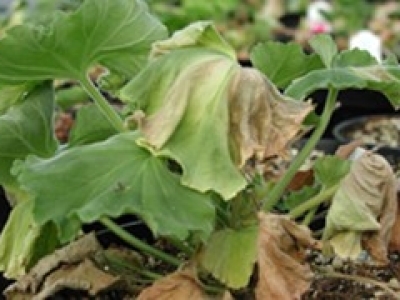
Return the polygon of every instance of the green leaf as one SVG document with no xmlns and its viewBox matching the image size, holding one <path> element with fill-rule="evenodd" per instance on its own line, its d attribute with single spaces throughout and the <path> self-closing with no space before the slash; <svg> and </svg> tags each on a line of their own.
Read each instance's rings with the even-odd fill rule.
<svg viewBox="0 0 400 300">
<path fill-rule="evenodd" d="M 33 86 L 26 84 L 23 84 L 19 85 L 0 85 L 0 115 L 5 113 L 10 107 L 23 99 L 25 94 L 30 90 Z"/>
<path fill-rule="evenodd" d="M 394 107 L 397 108 L 400 104 L 400 70 L 398 66 L 372 65 L 373 66 L 357 67 L 336 68 L 321 70 L 316 70 L 296 80 L 286 89 L 285 94 L 296 99 L 303 99 L 312 92 L 319 89 L 324 89 L 331 87 L 341 90 L 349 88 L 368 89 L 378 91 L 385 95 Z M 355 102 L 360 99 L 354 99 Z"/>
<path fill-rule="evenodd" d="M 336 44 L 330 35 L 324 34 L 318 34 L 320 35 L 315 35 L 310 41 L 309 43 L 311 47 L 320 57 L 326 68 L 330 68 L 332 66 L 332 62 L 334 58 L 337 54 L 338 53 L 338 49 Z"/>
<path fill-rule="evenodd" d="M 0 239 L 0 271 L 4 272 L 6 277 L 15 279 L 23 275 L 43 256 L 50 253 L 58 246 L 57 233 L 54 226 L 47 224 L 43 226 L 39 226 L 34 220 L 32 211 L 33 207 L 33 201 L 27 200 L 16 205 L 12 211 L 8 221 L 1 234 Z"/>
<path fill-rule="evenodd" d="M 166 36 L 166 30 L 156 18 L 149 14 L 146 4 L 139 0 L 89 0 L 84 2 L 77 11 L 70 14 L 60 13 L 56 14 L 50 23 L 38 26 L 26 25 L 17 26 L 9 30 L 5 36 L 0 42 L 0 81 L 14 84 L 29 81 L 37 81 L 55 78 L 71 78 L 80 79 L 84 77 L 89 68 L 97 63 L 115 69 L 115 63 L 119 62 L 118 71 L 125 73 L 132 73 L 140 68 L 146 60 L 150 46 L 153 42 Z"/>
<path fill-rule="evenodd" d="M 323 67 L 321 60 L 316 54 L 308 55 L 304 53 L 302 48 L 299 44 L 291 43 L 285 44 L 277 42 L 266 42 L 256 46 L 251 52 L 250 57 L 252 64 L 261 71 L 279 88 L 286 88 L 293 80 L 306 74 L 312 70 L 319 69 Z"/>
<path fill-rule="evenodd" d="M 117 133 L 114 128 L 101 112 L 97 106 L 91 104 L 82 107 L 78 110 L 76 119 L 74 125 L 71 130 L 68 143 L 69 147 L 80 145 L 88 144 L 104 140 L 113 135 Z"/>
<path fill-rule="evenodd" d="M 116 217 L 126 214 L 134 214 L 140 216 L 156 235 L 172 236 L 181 239 L 186 238 L 190 232 L 196 231 L 206 238 L 212 229 L 215 215 L 214 208 L 208 195 L 198 193 L 180 184 L 179 177 L 168 170 L 164 162 L 136 144 L 138 133 L 131 132 L 117 135 L 105 141 L 94 144 L 71 148 L 62 152 L 50 159 L 41 159 L 32 156 L 14 167 L 13 171 L 19 174 L 19 180 L 22 186 L 35 195 L 35 217 L 40 225 L 51 221 L 56 224 L 61 242 L 71 241 L 78 232 L 82 223 L 91 223 L 104 216 Z"/>
<path fill-rule="evenodd" d="M 255 262 L 257 258 L 257 245 L 258 229 L 257 225 L 237 230 L 229 229 L 224 229 L 213 233 L 207 244 L 201 259 L 202 266 L 220 281 L 229 287 L 235 289 L 243 288 L 248 284 L 253 271 Z"/>
<path fill-rule="evenodd" d="M 351 163 L 347 160 L 344 160 L 336 156 L 330 155 L 325 155 L 325 156 L 318 158 L 315 162 L 313 167 L 315 179 L 320 183 L 326 187 L 330 187 L 339 183 L 344 177 L 349 172 Z"/>
<path fill-rule="evenodd" d="M 377 65 L 378 63 L 376 59 L 367 51 L 358 49 L 356 48 L 357 49 L 347 50 L 343 51 L 334 57 L 333 63 L 333 67 L 337 68 L 350 67 L 361 67 Z"/>
<path fill-rule="evenodd" d="M 53 128 L 53 120 L 54 94 L 50 83 L 38 86 L 34 89 L 23 99 L 13 106 L 4 114 L 0 116 L 0 134 L 1 138 L 0 149 L 0 184 L 7 185 L 16 183 L 10 172 L 10 168 L 15 159 L 23 159 L 29 154 L 35 154 L 42 157 L 48 157 L 52 155 L 57 148 L 57 143 L 54 137 Z"/>
</svg>

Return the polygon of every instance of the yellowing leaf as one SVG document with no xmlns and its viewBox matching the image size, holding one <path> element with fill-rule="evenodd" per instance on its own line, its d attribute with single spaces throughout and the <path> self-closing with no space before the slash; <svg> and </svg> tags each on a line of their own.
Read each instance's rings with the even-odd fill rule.
<svg viewBox="0 0 400 300">
<path fill-rule="evenodd" d="M 334 197 L 327 216 L 327 221 L 324 233 L 324 239 L 329 240 L 337 255 L 348 258 L 356 258 L 360 253 L 362 249 L 368 250 L 371 256 L 378 262 L 387 262 L 387 249 L 395 219 L 397 207 L 397 201 L 395 187 L 395 180 L 393 172 L 389 164 L 382 156 L 369 152 L 365 152 L 360 158 L 355 161 L 351 167 L 350 172 L 342 181 L 338 190 Z"/>
<path fill-rule="evenodd" d="M 256 300 L 263 300 L 277 299 L 284 300 L 300 299 L 300 296 L 308 289 L 312 277 L 312 273 L 308 265 L 302 261 L 305 249 L 318 246 L 318 243 L 311 236 L 311 232 L 305 227 L 303 227 L 290 220 L 285 216 L 261 213 L 259 216 L 260 224 L 260 228 L 258 242 L 258 254 L 259 276 L 256 288 Z"/>
<path fill-rule="evenodd" d="M 298 131 L 304 118 L 312 108 L 310 104 L 283 97 L 261 72 L 254 69 L 241 68 L 226 48 L 223 42 L 205 22 L 192 27 L 186 28 L 178 35 L 159 44 L 159 55 L 121 91 L 120 97 L 130 103 L 132 108 L 145 112 L 138 121 L 143 138 L 138 141 L 140 145 L 147 148 L 156 155 L 170 157 L 182 165 L 183 173 L 181 182 L 185 185 L 202 192 L 212 190 L 218 193 L 226 200 L 231 199 L 248 184 L 238 169 L 250 158 L 255 155 L 262 158 L 281 154 L 288 143 Z M 194 31 L 198 41 L 183 34 Z M 201 30 L 200 25 L 208 27 Z"/>
<path fill-rule="evenodd" d="M 216 278 L 227 286 L 236 289 L 243 288 L 249 283 L 254 267 L 257 255 L 256 243 L 258 227 L 254 226 L 249 227 L 236 230 L 230 229 L 225 229 L 214 232 L 208 241 L 201 259 L 201 265 Z"/>
</svg>

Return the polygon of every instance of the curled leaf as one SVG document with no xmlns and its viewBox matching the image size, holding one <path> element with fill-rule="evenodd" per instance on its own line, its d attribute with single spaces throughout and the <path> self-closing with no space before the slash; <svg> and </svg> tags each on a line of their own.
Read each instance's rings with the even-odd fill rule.
<svg viewBox="0 0 400 300">
<path fill-rule="evenodd" d="M 259 216 L 260 224 L 260 229 L 258 243 L 258 253 L 259 275 L 258 283 L 256 289 L 256 300 L 278 299 L 287 300 L 296 299 L 300 299 L 301 295 L 308 289 L 311 282 L 312 272 L 309 266 L 303 262 L 305 248 L 310 248 L 319 247 L 318 242 L 312 238 L 310 230 L 306 227 L 300 226 L 285 216 L 261 213 Z"/>
<path fill-rule="evenodd" d="M 96 252 L 102 250 L 100 245 L 93 234 L 89 234 L 63 248 L 60 249 L 42 259 L 33 267 L 29 273 L 22 277 L 5 291 L 6 299 L 45 299 L 66 288 L 78 290 L 86 290 L 90 295 L 94 296 L 103 291 L 115 285 L 119 280 L 119 278 L 106 273 L 98 268 L 90 259 Z"/>
<path fill-rule="evenodd" d="M 371 256 L 378 262 L 384 263 L 387 262 L 387 249 L 392 229 L 395 219 L 397 207 L 396 188 L 395 178 L 389 163 L 381 156 L 368 151 L 355 161 L 351 167 L 350 172 L 342 181 L 338 190 L 334 197 L 327 216 L 327 221 L 324 233 L 324 239 L 329 240 L 336 254 L 342 257 L 357 259 L 362 249 L 368 250 Z"/>
<path fill-rule="evenodd" d="M 144 70 L 122 89 L 120 96 L 123 100 L 130 103 L 133 110 L 142 110 L 144 114 L 138 120 L 139 129 L 143 136 L 138 143 L 157 155 L 171 158 L 181 165 L 183 172 L 181 182 L 185 185 L 202 192 L 212 190 L 218 193 L 225 199 L 231 199 L 248 184 L 238 169 L 251 157 L 255 155 L 262 158 L 281 154 L 288 143 L 298 131 L 304 118 L 312 108 L 311 104 L 298 101 L 282 96 L 262 73 L 254 69 L 242 68 L 232 56 L 225 43 L 207 23 L 198 23 L 183 30 L 169 40 L 159 42 L 157 55 Z"/>
<path fill-rule="evenodd" d="M 285 152 L 287 145 L 296 135 L 299 131 L 303 120 L 312 109 L 312 105 L 307 102 L 296 101 L 279 93 L 277 89 L 262 73 L 255 69 L 249 68 L 242 68 L 236 74 L 231 83 L 229 100 L 230 132 L 231 138 L 235 147 L 240 152 L 239 166 L 243 166 L 248 159 L 254 156 L 261 160 L 275 155 L 282 156 Z"/>
</svg>

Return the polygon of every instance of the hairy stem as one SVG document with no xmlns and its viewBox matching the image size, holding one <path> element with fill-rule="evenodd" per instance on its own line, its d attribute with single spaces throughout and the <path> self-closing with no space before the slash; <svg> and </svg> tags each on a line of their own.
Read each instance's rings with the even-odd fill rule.
<svg viewBox="0 0 400 300">
<path fill-rule="evenodd" d="M 124 125 L 124 123 L 121 118 L 104 97 L 88 77 L 84 77 L 79 80 L 81 84 L 84 89 L 93 99 L 100 110 L 118 132 L 123 132 L 127 130 Z"/>
<path fill-rule="evenodd" d="M 270 211 L 278 202 L 285 190 L 288 185 L 304 162 L 309 156 L 316 145 L 321 138 L 329 123 L 332 114 L 335 108 L 336 98 L 337 98 L 338 90 L 334 88 L 329 88 L 328 96 L 327 97 L 323 112 L 320 118 L 319 123 L 308 140 L 307 142 L 291 164 L 285 174 L 273 188 L 267 197 L 263 201 L 263 211 Z"/>
<path fill-rule="evenodd" d="M 107 217 L 100 218 L 100 222 L 116 235 L 129 244 L 134 247 L 146 253 L 164 261 L 172 265 L 177 266 L 181 265 L 181 261 L 174 257 L 153 247 L 137 238 L 126 231 Z"/>
</svg>

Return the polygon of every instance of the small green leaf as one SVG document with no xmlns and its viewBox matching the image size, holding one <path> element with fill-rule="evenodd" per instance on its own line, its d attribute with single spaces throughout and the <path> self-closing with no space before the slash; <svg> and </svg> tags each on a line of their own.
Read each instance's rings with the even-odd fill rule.
<svg viewBox="0 0 400 300">
<path fill-rule="evenodd" d="M 253 271 L 254 265 L 257 258 L 257 245 L 258 227 L 254 226 L 237 230 L 225 229 L 214 232 L 208 242 L 201 260 L 201 265 L 216 278 L 229 287 L 234 289 L 238 289 L 244 287 L 248 284 Z"/>
<path fill-rule="evenodd" d="M 336 44 L 330 35 L 324 34 L 320 34 L 315 36 L 311 39 L 309 43 L 312 48 L 320 57 L 326 68 L 330 68 L 332 66 L 332 62 L 334 58 L 337 54 L 338 53 L 338 49 Z"/>
<path fill-rule="evenodd" d="M 314 175 L 317 181 L 326 187 L 329 187 L 338 184 L 344 177 L 349 172 L 351 163 L 347 160 L 344 160 L 336 156 L 330 155 L 325 156 L 321 157 L 316 160 L 313 167 L 314 171 Z"/>
<path fill-rule="evenodd" d="M 353 49 L 351 50 L 346 50 L 341 52 L 337 55 L 334 58 L 333 63 L 333 67 L 337 68 L 352 67 L 362 67 L 376 65 L 378 64 L 377 60 L 367 51 L 358 49 Z"/>
<path fill-rule="evenodd" d="M 51 22 L 43 25 L 20 25 L 9 30 L 4 38 L 0 40 L 0 81 L 14 84 L 29 81 L 37 81 L 56 78 L 69 78 L 80 79 L 85 76 L 89 68 L 98 63 L 117 71 L 131 74 L 136 72 L 146 61 L 151 44 L 156 40 L 166 37 L 167 33 L 165 28 L 156 18 L 149 14 L 146 4 L 140 0 L 88 0 L 83 3 L 77 11 L 70 14 L 57 13 Z"/>
<path fill-rule="evenodd" d="M 80 145 L 88 144 L 104 140 L 113 135 L 117 133 L 113 126 L 109 122 L 101 112 L 97 106 L 91 104 L 83 107 L 78 110 L 77 116 L 74 125 L 71 130 L 68 144 L 70 147 Z"/>
<path fill-rule="evenodd" d="M 72 240 L 78 232 L 82 223 L 91 223 L 104 216 L 116 217 L 126 214 L 134 214 L 140 216 L 156 235 L 172 236 L 183 240 L 192 232 L 198 232 L 203 238 L 207 237 L 213 227 L 215 213 L 209 195 L 198 193 L 180 184 L 180 178 L 175 174 L 169 171 L 163 161 L 137 145 L 138 134 L 134 132 L 128 132 L 123 134 L 115 135 L 105 141 L 93 144 L 76 147 L 66 150 L 49 159 L 41 159 L 31 156 L 27 160 L 16 165 L 13 171 L 19 174 L 19 180 L 22 186 L 35 195 L 35 206 L 34 211 L 35 217 L 39 224 L 44 224 L 51 221 L 55 223 L 59 231 L 59 237 L 62 242 L 67 242 Z"/>
<path fill-rule="evenodd" d="M 284 44 L 277 42 L 266 42 L 256 46 L 251 52 L 250 57 L 253 65 L 260 70 L 279 88 L 286 88 L 293 80 L 306 74 L 312 70 L 319 69 L 323 67 L 321 60 L 316 54 L 308 55 L 304 53 L 300 45 L 293 43 Z"/>
<path fill-rule="evenodd" d="M 15 183 L 10 173 L 11 166 L 14 160 L 19 159 L 23 159 L 29 154 L 34 154 L 44 157 L 48 157 L 52 155 L 57 148 L 57 143 L 54 137 L 53 128 L 53 120 L 54 94 L 50 83 L 38 86 L 33 90 L 24 98 L 14 105 L 4 114 L 0 116 L 0 134 L 1 138 L 0 147 L 0 184 L 6 185 Z"/>
</svg>

